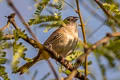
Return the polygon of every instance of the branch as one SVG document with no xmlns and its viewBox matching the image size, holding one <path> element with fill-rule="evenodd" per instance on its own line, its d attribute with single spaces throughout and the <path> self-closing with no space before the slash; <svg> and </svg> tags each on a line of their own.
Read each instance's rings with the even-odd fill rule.
<svg viewBox="0 0 120 80">
<path fill-rule="evenodd" d="M 23 26 L 24 24 L 26 28 L 35 40 L 38 41 L 37 37 L 35 35 L 29 27 L 29 25 L 27 24 L 22 16 L 13 3 L 12 0 L 6 0 L 8 4 L 15 12 L 16 13 L 23 24 Z"/>
<path fill-rule="evenodd" d="M 99 6 L 107 16 L 108 17 L 112 19 L 113 20 L 115 20 L 113 21 L 119 25 L 120 25 L 120 22 L 113 16 L 107 11 L 99 0 L 94 0 Z"/>
<path fill-rule="evenodd" d="M 15 13 L 10 14 L 7 18 L 8 18 L 8 22 L 12 24 L 17 31 L 19 28 L 16 23 L 14 19 L 15 17 Z"/>
<path fill-rule="evenodd" d="M 10 26 L 10 21 L 8 21 L 6 25 L 1 28 L 0 27 L 0 31 L 3 31 Z M 13 16 L 13 15 L 12 14 L 12 16 Z"/>
<path fill-rule="evenodd" d="M 86 50 L 85 54 L 83 54 L 79 57 L 77 58 L 76 63 L 80 63 L 78 64 L 77 64 L 73 67 L 75 67 L 71 74 L 69 75 L 68 80 L 72 78 L 77 74 L 77 70 L 75 69 L 79 68 L 77 67 L 81 65 L 79 64 L 83 64 L 81 63 L 85 61 L 85 57 L 90 54 L 90 52 L 94 50 L 100 45 L 108 42 L 108 40 L 109 40 L 114 37 L 120 37 L 120 32 L 115 32 L 117 33 L 114 33 L 110 34 L 112 33 L 107 33 L 105 37 L 98 41 L 89 48 L 88 49 L 86 45 Z"/>
<path fill-rule="evenodd" d="M 95 12 L 97 11 L 95 11 L 91 8 L 90 7 L 85 1 L 86 0 L 80 0 L 81 5 L 83 5 L 84 6 L 86 11 L 90 12 L 91 14 L 92 15 L 99 20 L 103 22 L 107 19 L 103 19 L 105 18 L 101 16 L 97 13 Z"/>
<path fill-rule="evenodd" d="M 50 46 L 46 47 L 42 45 L 42 44 L 31 38 L 29 38 L 26 34 L 25 37 L 19 36 L 18 34 L 18 36 L 33 46 L 33 47 L 38 48 L 41 50 L 39 51 L 49 54 L 51 54 L 49 55 L 61 64 L 71 71 L 74 69 L 74 65 L 73 67 L 71 63 L 70 65 L 70 62 L 65 59 L 61 56 L 56 53 Z M 9 18 L 9 20 L 16 29 L 20 28 L 19 27 L 19 25 L 18 27 L 14 19 L 14 17 L 13 15 L 13 19 L 11 19 L 12 17 L 9 16 L 8 20 Z M 14 35 L 4 35 L 3 39 L 5 40 L 14 39 Z M 78 77 L 76 78 L 83 79 L 84 76 L 82 75 L 78 72 L 76 73 L 79 73 L 75 76 Z M 38 55 L 34 57 L 38 57 L 38 59 L 41 53 L 38 53 Z"/>
<path fill-rule="evenodd" d="M 20 36 L 21 38 L 30 43 L 31 41 L 33 44 L 39 44 L 37 45 L 38 47 L 41 51 L 41 53 L 37 55 L 39 56 L 37 57 L 38 59 L 40 55 L 43 51 L 44 46 L 43 48 L 42 44 L 39 43 L 37 39 L 38 38 L 34 38 L 37 40 L 32 40 L 34 39 L 27 37 L 29 36 L 23 37 Z M 14 19 L 15 15 L 15 13 L 14 13 L 9 16 L 8 17 L 8 22 L 12 23 L 12 25 L 16 28 L 14 29 L 19 30 L 19 28 L 16 23 Z M 56 71 L 55 70 L 52 64 L 49 60 L 47 60 L 50 67 L 54 74 L 54 75 L 56 78 L 58 80 L 59 78 Z M 30 33 L 31 33 L 31 32 L 30 31 Z M 34 35 L 34 34 L 33 33 L 33 35 Z M 34 43 L 34 42 L 35 42 L 36 43 Z"/>
<path fill-rule="evenodd" d="M 76 0 L 77 10 L 78 11 L 76 11 L 80 19 L 80 20 L 82 31 L 83 38 L 84 44 L 87 44 L 85 32 L 85 26 L 82 19 L 81 13 L 80 13 L 79 0 Z M 87 70 L 88 66 L 87 56 L 86 54 L 85 61 L 85 80 L 86 80 L 87 74 L 87 72 L 88 68 Z M 76 69 L 79 67 L 79 63 L 77 63 L 78 65 L 77 64 Z M 84 53 L 86 50 L 84 46 L 84 48 Z M 74 70 L 76 71 L 75 68 Z M 72 76 L 72 73 L 71 74 Z"/>
<path fill-rule="evenodd" d="M 7 24 L 1 28 L 0 27 L 0 31 L 4 31 L 5 29 L 9 27 L 10 23 L 11 22 L 7 22 Z"/>
<path fill-rule="evenodd" d="M 80 56 L 77 60 L 78 61 L 80 62 L 78 63 L 82 63 L 84 60 L 85 56 L 90 54 L 90 52 L 97 48 L 99 45 L 109 42 L 107 41 L 114 37 L 120 37 L 120 32 L 116 32 L 114 33 L 110 34 L 112 33 L 107 33 L 105 37 L 98 41 L 89 48 L 86 49 L 86 53 Z"/>
<path fill-rule="evenodd" d="M 14 5 L 11 0 L 6 0 L 8 4 L 15 12 L 16 13 L 23 24 L 23 26 L 24 24 L 26 28 L 32 36 L 38 43 L 39 41 L 35 35 L 29 27 L 29 26 L 25 21 L 21 14 L 20 13 Z M 49 64 L 50 63 L 51 63 L 48 59 L 48 63 L 49 65 L 53 72 L 54 73 L 56 74 L 54 74 L 57 80 L 58 78 L 59 77 L 55 75 L 58 73 L 54 72 L 55 70 L 52 69 L 54 69 L 53 65 Z"/>
<path fill-rule="evenodd" d="M 52 58 L 53 58 L 65 67 L 67 67 L 65 68 L 71 71 L 73 71 L 74 67 L 73 65 L 72 67 L 72 64 L 61 56 L 56 53 L 51 47 L 44 47 L 44 53 L 46 53 L 50 54 Z M 28 37 L 27 35 L 26 38 L 22 37 L 20 37 L 18 34 L 19 38 L 21 38 L 24 40 L 28 43 L 32 45 L 33 47 L 38 48 L 40 47 L 40 43 L 38 43 L 34 40 L 33 39 Z M 14 39 L 14 35 L 4 35 L 3 38 L 3 40 L 7 40 Z M 82 79 L 85 77 L 82 75 L 78 72 L 77 71 L 78 74 L 76 76 L 77 78 Z M 36 56 L 34 57 L 39 57 L 40 54 L 39 54 Z M 42 47 L 43 47 L 43 46 L 42 45 Z"/>
<path fill-rule="evenodd" d="M 3 35 L 2 40 L 7 40 L 14 39 L 14 35 L 10 34 L 6 34 L 8 35 Z"/>
</svg>

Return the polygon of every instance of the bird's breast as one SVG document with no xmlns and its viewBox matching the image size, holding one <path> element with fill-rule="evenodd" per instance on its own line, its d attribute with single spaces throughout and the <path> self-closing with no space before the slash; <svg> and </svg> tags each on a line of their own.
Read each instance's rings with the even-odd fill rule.
<svg viewBox="0 0 120 80">
<path fill-rule="evenodd" d="M 77 44 L 78 39 L 77 35 L 75 36 L 69 33 L 66 33 L 66 39 L 64 44 L 65 46 L 64 47 L 65 51 L 63 51 L 67 53 L 63 54 L 63 55 L 67 56 L 68 54 L 72 53 L 75 48 L 75 47 Z"/>
<path fill-rule="evenodd" d="M 67 43 L 65 43 L 69 45 L 67 46 L 71 46 L 74 47 L 73 44 L 77 42 L 75 41 L 79 38 L 78 37 L 70 34 L 67 34 Z"/>
</svg>

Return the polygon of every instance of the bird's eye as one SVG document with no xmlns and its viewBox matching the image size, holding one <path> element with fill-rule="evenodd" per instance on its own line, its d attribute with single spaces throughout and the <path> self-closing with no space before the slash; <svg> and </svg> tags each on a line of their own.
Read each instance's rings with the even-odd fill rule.
<svg viewBox="0 0 120 80">
<path fill-rule="evenodd" d="M 69 19 L 71 18 L 67 19 L 69 21 L 72 19 Z"/>
</svg>

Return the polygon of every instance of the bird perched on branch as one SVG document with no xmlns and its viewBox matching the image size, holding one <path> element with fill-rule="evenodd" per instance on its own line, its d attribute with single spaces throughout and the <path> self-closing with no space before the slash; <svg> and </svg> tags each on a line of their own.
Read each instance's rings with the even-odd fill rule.
<svg viewBox="0 0 120 80">
<path fill-rule="evenodd" d="M 61 55 L 61 56 L 65 57 L 74 51 L 76 44 L 77 46 L 78 38 L 78 31 L 76 22 L 78 19 L 78 17 L 70 16 L 64 19 L 64 24 L 62 25 L 50 35 L 50 37 L 45 41 L 43 45 L 46 46 L 50 45 L 48 44 L 52 45 L 52 49 L 57 52 L 57 54 Z M 39 61 L 44 59 L 43 57 L 37 56 L 32 59 L 34 60 L 25 64 L 17 70 L 19 71 L 17 72 L 21 72 L 19 73 L 22 74 L 28 70 L 32 65 Z"/>
</svg>

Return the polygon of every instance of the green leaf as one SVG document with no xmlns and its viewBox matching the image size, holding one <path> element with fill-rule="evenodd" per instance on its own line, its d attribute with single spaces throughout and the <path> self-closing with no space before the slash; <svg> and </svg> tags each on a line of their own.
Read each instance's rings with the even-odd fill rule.
<svg viewBox="0 0 120 80">
<path fill-rule="evenodd" d="M 117 59 L 120 60 L 120 39 L 119 41 L 120 38 L 118 37 L 116 38 L 112 38 L 105 46 L 103 45 L 100 46 L 95 49 L 94 51 L 96 54 L 100 54 L 95 56 L 98 56 L 96 57 L 104 56 L 108 61 L 111 67 L 114 67 L 115 65 L 114 61 Z"/>
<path fill-rule="evenodd" d="M 5 72 L 6 68 L 5 67 L 0 65 L 0 77 L 1 77 L 5 80 L 10 80 L 7 73 Z"/>
<path fill-rule="evenodd" d="M 26 38 L 25 30 L 21 31 L 21 29 L 18 29 L 13 31 L 15 41 L 19 40 L 20 37 L 25 38 Z"/>
<path fill-rule="evenodd" d="M 72 72 L 71 71 L 67 69 L 63 72 L 68 75 Z"/>
<path fill-rule="evenodd" d="M 6 58 L 0 58 L 0 64 L 5 64 L 7 60 Z"/>
<path fill-rule="evenodd" d="M 84 53 L 81 51 L 74 51 L 74 52 L 70 54 L 70 55 L 66 57 L 66 60 L 71 61 L 75 60 L 76 59 L 82 54 Z"/>
<path fill-rule="evenodd" d="M 24 52 L 28 49 L 23 45 L 22 44 L 22 43 L 17 44 L 15 41 L 13 44 L 13 51 L 14 55 L 13 53 L 13 59 L 11 64 L 12 64 L 13 73 L 14 71 L 15 73 L 18 68 L 19 59 L 24 56 Z"/>
<path fill-rule="evenodd" d="M 78 72 L 83 73 L 85 73 L 85 70 L 81 69 L 78 69 Z M 87 70 L 87 74 L 90 74 L 89 70 L 88 72 Z"/>
<path fill-rule="evenodd" d="M 117 3 L 113 2 L 114 3 L 103 3 L 103 5 L 108 12 L 109 13 L 117 20 L 119 21 L 120 19 L 120 14 L 119 5 Z M 114 22 L 112 18 L 111 20 L 108 16 L 108 19 L 105 21 L 107 21 L 107 25 L 109 25 L 112 29 L 113 30 L 115 31 L 116 24 L 115 20 Z M 120 24 L 118 24 L 117 27 L 119 26 L 120 29 Z"/>
<path fill-rule="evenodd" d="M 2 40 L 3 36 L 3 32 L 1 30 L 0 32 L 0 40 Z"/>
<path fill-rule="evenodd" d="M 53 16 L 47 15 L 49 16 L 38 16 L 33 19 L 30 19 L 28 23 L 29 25 L 38 24 L 46 22 L 57 21 L 61 20 L 61 16 L 55 16 L 57 15 Z"/>
<path fill-rule="evenodd" d="M 49 7 L 57 9 L 59 11 L 61 11 L 63 7 L 63 0 L 58 0 L 57 2 L 51 3 L 48 4 Z"/>
<path fill-rule="evenodd" d="M 43 10 L 46 6 L 50 0 L 43 0 L 37 4 L 36 7 L 37 9 L 34 14 L 36 15 L 40 15 Z"/>
</svg>

